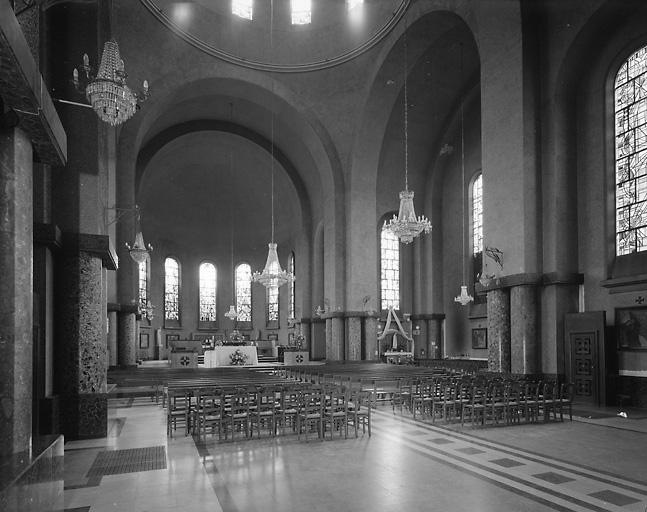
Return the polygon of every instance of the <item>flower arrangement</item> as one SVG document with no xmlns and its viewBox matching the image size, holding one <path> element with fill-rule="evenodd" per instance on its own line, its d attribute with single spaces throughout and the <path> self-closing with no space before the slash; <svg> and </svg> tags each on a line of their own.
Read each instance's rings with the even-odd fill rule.
<svg viewBox="0 0 647 512">
<path fill-rule="evenodd" d="M 241 349 L 237 349 L 236 351 L 231 354 L 230 355 L 230 365 L 245 365 L 249 357 L 248 355 L 244 354 L 239 350 Z"/>
</svg>

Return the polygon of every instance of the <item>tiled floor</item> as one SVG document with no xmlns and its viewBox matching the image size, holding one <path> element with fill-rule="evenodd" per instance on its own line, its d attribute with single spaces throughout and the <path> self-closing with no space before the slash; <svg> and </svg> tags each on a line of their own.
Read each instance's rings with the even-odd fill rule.
<svg viewBox="0 0 647 512">
<path fill-rule="evenodd" d="M 630 412 L 627 419 L 615 415 L 615 411 L 580 412 L 573 422 L 475 429 L 416 421 L 406 414 L 393 414 L 390 407 L 380 406 L 373 416 L 373 435 L 304 443 L 291 436 L 221 444 L 214 441 L 199 444 L 191 436 L 166 437 L 164 410 L 147 398 L 110 400 L 110 437 L 98 440 L 70 442 L 65 445 L 65 509 L 82 512 L 118 511 L 123 512 L 146 511 L 280 512 L 323 511 L 365 512 L 466 511 L 611 511 L 644 512 L 647 508 L 647 412 Z M 166 468 L 105 476 L 87 476 L 99 453 L 108 450 L 127 450 L 148 447 L 163 447 L 166 452 Z M 122 452 L 136 457 L 144 452 Z"/>
</svg>

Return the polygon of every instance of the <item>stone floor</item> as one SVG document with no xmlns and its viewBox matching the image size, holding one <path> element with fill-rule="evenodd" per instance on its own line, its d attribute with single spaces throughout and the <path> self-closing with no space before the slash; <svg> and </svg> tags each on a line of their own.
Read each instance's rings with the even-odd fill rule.
<svg viewBox="0 0 647 512">
<path fill-rule="evenodd" d="M 111 399 L 109 435 L 106 439 L 70 442 L 65 445 L 65 510 L 80 512 L 189 511 L 262 512 L 333 511 L 356 512 L 476 511 L 483 512 L 516 511 L 612 511 L 643 512 L 647 510 L 647 411 L 622 411 L 614 409 L 576 409 L 573 422 L 478 428 L 414 421 L 408 413 L 393 413 L 390 406 L 381 406 L 374 412 L 372 436 L 362 435 L 307 443 L 292 436 L 218 444 L 214 439 L 203 443 L 182 433 L 171 439 L 166 434 L 164 410 L 147 397 Z M 116 464 L 101 476 L 106 451 L 120 450 Z"/>
</svg>

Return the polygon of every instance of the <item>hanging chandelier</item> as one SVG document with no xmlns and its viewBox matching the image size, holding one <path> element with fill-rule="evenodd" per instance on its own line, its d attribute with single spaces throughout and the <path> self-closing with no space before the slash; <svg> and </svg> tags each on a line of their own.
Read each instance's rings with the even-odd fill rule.
<svg viewBox="0 0 647 512">
<path fill-rule="evenodd" d="M 147 247 L 144 241 L 140 226 L 140 212 L 139 207 L 135 204 L 136 224 L 136 229 L 137 229 L 134 243 L 132 247 L 126 242 L 125 246 L 133 260 L 138 263 L 142 263 L 149 257 L 149 253 L 153 251 L 153 247 L 149 244 Z"/>
<path fill-rule="evenodd" d="M 96 76 L 92 76 L 93 69 L 89 64 L 89 57 L 85 53 L 83 57 L 83 64 L 79 67 L 85 76 L 81 79 L 78 69 L 74 69 L 72 82 L 79 93 L 85 94 L 87 99 L 101 120 L 113 126 L 118 125 L 132 117 L 138 107 L 138 102 L 144 102 L 150 95 L 148 83 L 145 79 L 140 93 L 134 93 L 126 84 L 126 74 L 124 68 L 124 63 L 120 56 L 119 48 L 116 42 L 111 39 L 105 43 L 100 65 Z"/>
<path fill-rule="evenodd" d="M 463 74 L 463 47 L 461 43 L 461 161 L 462 183 L 461 193 L 462 195 L 462 253 L 461 253 L 463 273 L 463 283 L 466 282 L 465 259 L 465 165 L 464 142 L 464 97 Z M 461 287 L 461 292 L 454 300 L 464 306 L 473 301 L 473 296 L 469 295 L 467 291 L 467 286 L 464 284 Z"/>
<path fill-rule="evenodd" d="M 407 79 L 407 59 L 406 18 L 405 19 L 404 44 L 404 118 L 405 152 L 405 189 L 399 193 L 400 203 L 398 215 L 393 217 L 387 224 L 386 220 L 382 229 L 390 231 L 403 243 L 407 244 L 412 242 L 414 238 L 423 232 L 428 233 L 433 229 L 431 223 L 423 216 L 417 217 L 415 213 L 414 205 L 413 201 L 414 195 L 413 191 L 408 190 L 408 102 Z"/>
<path fill-rule="evenodd" d="M 274 111 L 273 107 L 274 95 L 274 82 L 272 78 L 271 87 L 272 87 L 271 104 L 271 241 L 268 245 L 269 249 L 265 266 L 262 272 L 255 272 L 252 276 L 252 280 L 260 283 L 269 289 L 275 289 L 289 282 L 293 282 L 295 278 L 293 274 L 282 269 L 280 265 L 277 253 L 277 245 L 274 241 Z M 274 2 L 273 0 L 271 2 L 271 14 L 270 43 L 271 53 L 273 56 L 273 24 Z"/>
<path fill-rule="evenodd" d="M 228 312 L 226 312 L 224 316 L 228 318 L 232 321 L 234 321 L 239 317 L 235 307 L 236 298 L 235 295 L 235 279 L 236 279 L 234 270 L 233 241 L 233 215 L 234 193 L 235 187 L 234 187 L 233 156 L 233 140 L 231 130 L 229 135 L 230 147 L 230 180 L 232 191 L 230 198 L 230 239 L 231 259 L 232 281 L 232 301 L 234 304 L 231 304 Z M 233 103 L 230 103 L 230 125 L 233 125 Z"/>
</svg>

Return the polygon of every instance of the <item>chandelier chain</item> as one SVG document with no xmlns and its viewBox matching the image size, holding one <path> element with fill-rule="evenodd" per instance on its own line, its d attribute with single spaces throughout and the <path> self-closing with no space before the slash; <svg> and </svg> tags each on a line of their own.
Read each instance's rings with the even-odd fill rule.
<svg viewBox="0 0 647 512">
<path fill-rule="evenodd" d="M 463 45 L 461 42 L 461 122 L 461 161 L 462 183 L 461 191 L 462 197 L 462 221 L 463 233 L 462 242 L 463 248 L 462 252 L 463 266 L 463 282 L 466 283 L 465 258 L 465 162 L 464 139 L 464 87 L 463 64 Z"/>
<path fill-rule="evenodd" d="M 271 243 L 274 243 L 274 77 L 272 73 L 270 73 L 271 87 L 271 162 Z M 270 60 L 273 64 L 273 29 L 274 7 L 274 0 L 271 0 L 270 31 Z"/>
<path fill-rule="evenodd" d="M 404 47 L 404 103 L 405 143 L 405 190 L 408 190 L 408 108 L 407 73 L 407 34 L 406 13 L 405 15 Z"/>
</svg>

